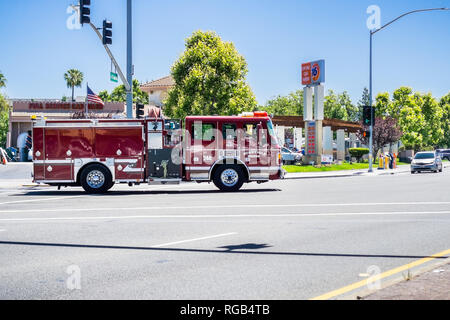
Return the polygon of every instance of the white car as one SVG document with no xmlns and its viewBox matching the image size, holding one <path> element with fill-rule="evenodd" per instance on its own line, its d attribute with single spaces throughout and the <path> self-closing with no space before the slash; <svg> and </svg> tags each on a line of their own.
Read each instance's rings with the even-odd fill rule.
<svg viewBox="0 0 450 320">
<path fill-rule="evenodd" d="M 301 161 L 303 156 L 301 153 L 296 153 L 284 147 L 283 147 L 281 151 L 282 153 L 282 160 L 283 164 L 288 165 L 294 164 Z"/>
<path fill-rule="evenodd" d="M 441 159 L 438 153 L 434 152 L 421 152 L 417 153 L 411 163 L 411 173 L 414 174 L 417 172 L 421 173 L 423 171 L 433 171 L 437 173 L 443 171 L 443 164 Z"/>
</svg>

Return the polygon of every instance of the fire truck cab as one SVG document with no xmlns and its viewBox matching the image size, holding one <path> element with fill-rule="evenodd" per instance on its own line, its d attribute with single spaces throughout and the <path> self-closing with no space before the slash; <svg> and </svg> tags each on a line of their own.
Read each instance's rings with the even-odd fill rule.
<svg viewBox="0 0 450 320">
<path fill-rule="evenodd" d="M 110 119 L 82 120 L 38 120 L 33 123 L 33 182 L 57 186 L 82 186 L 87 193 L 105 193 L 116 184 L 125 183 L 130 185 L 149 184 L 178 184 L 182 181 L 212 182 L 221 190 L 227 192 L 238 191 L 244 183 L 253 182 L 261 183 L 283 178 L 283 171 L 281 165 L 281 149 L 278 144 L 270 117 L 264 111 L 228 117 L 213 116 L 209 117 L 203 116 L 187 117 L 184 121 L 155 118 L 148 118 L 140 120 L 114 120 Z"/>
</svg>

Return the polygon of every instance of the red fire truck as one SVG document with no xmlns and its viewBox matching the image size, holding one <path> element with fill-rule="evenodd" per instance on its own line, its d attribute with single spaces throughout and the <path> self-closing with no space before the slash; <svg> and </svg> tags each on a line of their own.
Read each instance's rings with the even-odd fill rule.
<svg viewBox="0 0 450 320">
<path fill-rule="evenodd" d="M 137 120 L 114 119 L 100 120 L 36 120 L 33 125 L 33 176 L 34 182 L 57 186 L 82 186 L 87 193 L 105 193 L 116 184 L 125 183 L 131 186 L 142 184 L 177 184 L 183 181 L 212 182 L 221 190 L 227 192 L 238 191 L 246 182 L 256 182 L 260 183 L 283 178 L 280 149 L 270 117 L 264 111 L 228 117 L 210 116 L 186 117 L 183 126 L 181 121 L 156 118 L 149 118 Z"/>
</svg>

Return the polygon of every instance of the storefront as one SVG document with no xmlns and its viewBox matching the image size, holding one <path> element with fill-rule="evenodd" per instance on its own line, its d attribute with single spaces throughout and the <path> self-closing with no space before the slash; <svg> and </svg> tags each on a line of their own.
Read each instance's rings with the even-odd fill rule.
<svg viewBox="0 0 450 320">
<path fill-rule="evenodd" d="M 17 142 L 18 138 L 22 133 L 26 133 L 32 129 L 32 117 L 52 119 L 72 119 L 79 114 L 84 112 L 85 108 L 84 103 L 76 102 L 72 103 L 68 102 L 62 102 L 58 100 L 11 100 L 12 108 L 9 118 L 9 130 L 7 138 L 7 147 L 18 147 Z M 125 109 L 124 103 L 118 102 L 106 102 L 105 105 L 97 104 L 89 104 L 89 113 L 94 113 L 99 118 L 106 118 L 119 117 L 124 115 Z"/>
</svg>

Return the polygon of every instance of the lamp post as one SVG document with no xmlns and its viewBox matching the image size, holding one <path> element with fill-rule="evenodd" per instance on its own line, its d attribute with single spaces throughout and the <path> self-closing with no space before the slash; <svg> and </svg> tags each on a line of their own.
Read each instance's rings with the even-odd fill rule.
<svg viewBox="0 0 450 320">
<path fill-rule="evenodd" d="M 133 116 L 132 109 L 133 111 L 133 76 L 134 72 L 133 67 L 132 44 L 132 0 L 127 0 L 127 80 L 129 87 L 126 94 L 127 108 L 127 118 L 132 120 Z"/>
<path fill-rule="evenodd" d="M 423 9 L 411 11 L 401 15 L 398 17 L 379 28 L 375 30 L 370 30 L 370 73 L 369 71 L 370 76 L 369 93 L 370 105 L 371 109 L 373 105 L 373 80 L 372 82 L 373 74 L 372 68 L 373 64 L 373 35 L 384 29 L 393 23 L 402 18 L 406 16 L 411 14 L 420 12 L 437 11 L 450 10 L 450 8 L 434 8 L 430 9 Z M 372 116 L 370 128 L 370 140 L 369 147 L 370 151 L 369 160 L 369 172 L 373 172 L 373 122 L 374 112 L 371 112 Z"/>
</svg>

